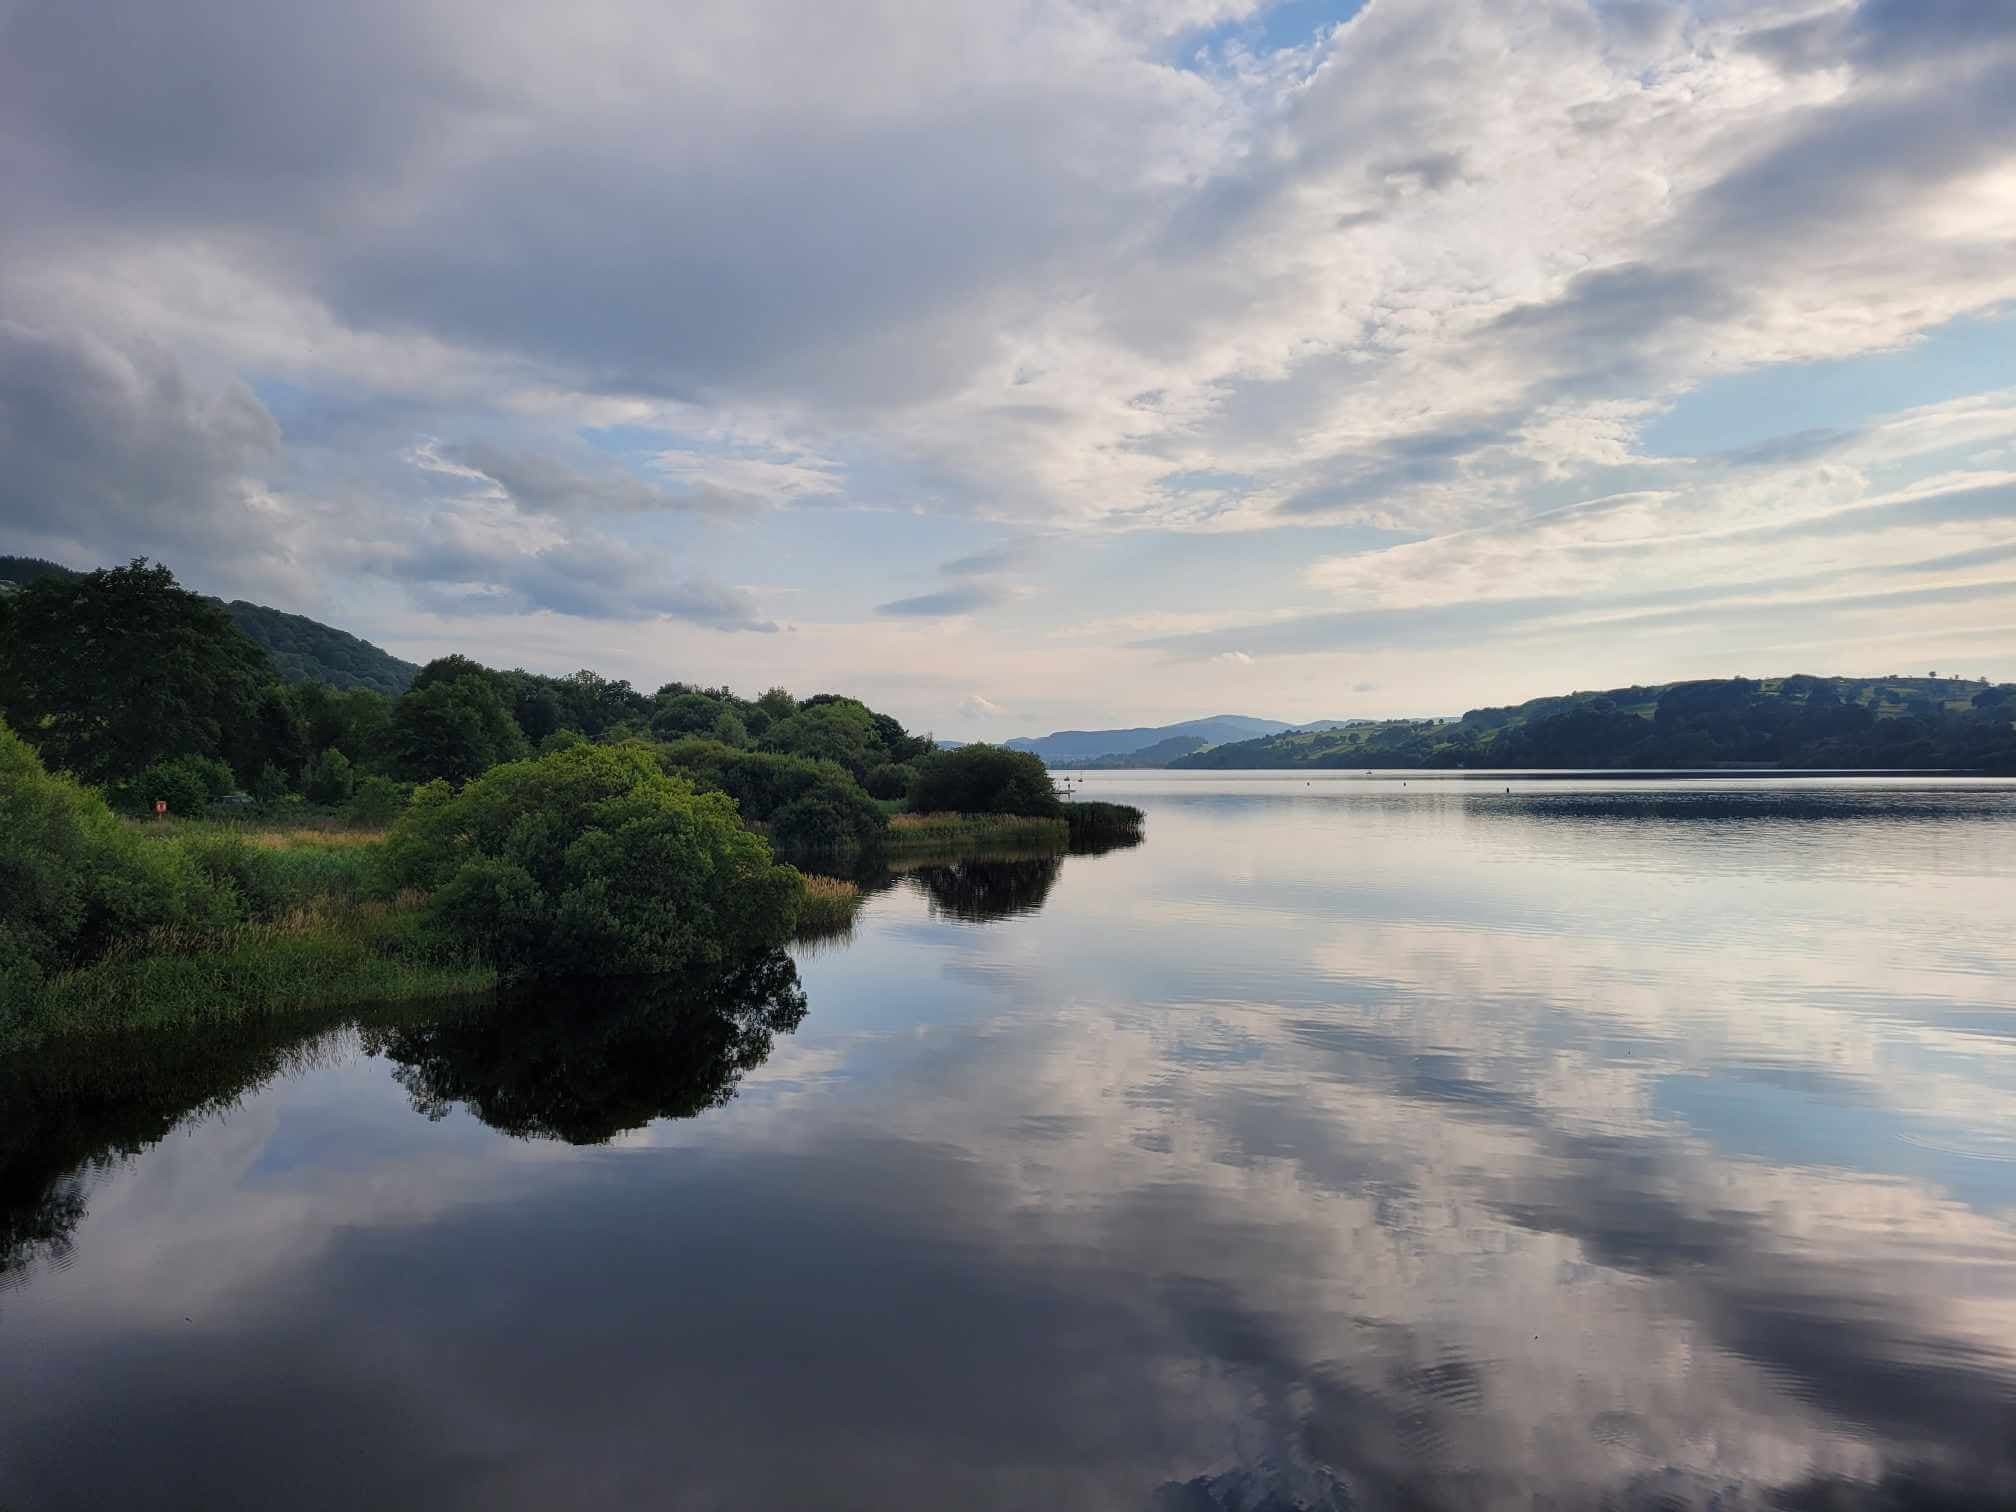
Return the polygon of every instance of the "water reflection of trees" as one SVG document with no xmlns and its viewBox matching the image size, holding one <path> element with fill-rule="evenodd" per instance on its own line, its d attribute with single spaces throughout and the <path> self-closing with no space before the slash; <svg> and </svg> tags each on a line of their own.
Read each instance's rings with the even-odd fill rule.
<svg viewBox="0 0 2016 1512">
<path fill-rule="evenodd" d="M 693 1116 L 732 1099 L 743 1075 L 767 1059 L 776 1033 L 795 1030 L 808 1008 L 791 958 L 774 952 L 726 975 L 544 984 L 482 1010 L 441 1016 L 422 1023 L 366 1032 L 366 1045 L 395 1064 L 394 1075 L 426 1116 L 438 1119 L 459 1104 L 496 1129 L 518 1137 L 553 1138 L 576 1144 L 599 1143 L 658 1118 Z"/>
<path fill-rule="evenodd" d="M 230 1111 L 247 1093 L 279 1075 L 317 1063 L 340 1041 L 335 1031 L 354 1020 L 354 1014 L 326 1014 L 273 1019 L 254 1018 L 224 1029 L 212 1026 L 59 1038 L 13 1052 L 0 1066 L 0 1274 L 40 1254 L 64 1255 L 98 1176 L 152 1146 L 185 1121 Z"/>
<path fill-rule="evenodd" d="M 925 894 L 933 914 L 971 922 L 982 922 L 1035 912 L 1043 906 L 1061 871 L 1064 859 L 1058 855 L 1007 859 L 969 859 L 917 868 L 906 873 L 906 880 Z"/>
<path fill-rule="evenodd" d="M 435 1118 L 457 1103 L 505 1133 L 593 1143 L 660 1117 L 687 1117 L 728 1101 L 743 1075 L 768 1057 L 775 1033 L 794 1030 L 808 1009 L 795 965 L 780 951 L 726 974 L 547 986 L 503 999 L 250 1019 L 234 1025 L 80 1037 L 45 1042 L 0 1064 L 0 1277 L 40 1255 L 65 1256 L 98 1177 L 193 1119 L 226 1113 L 269 1081 L 363 1049 L 388 1057 L 419 1110 Z"/>
</svg>

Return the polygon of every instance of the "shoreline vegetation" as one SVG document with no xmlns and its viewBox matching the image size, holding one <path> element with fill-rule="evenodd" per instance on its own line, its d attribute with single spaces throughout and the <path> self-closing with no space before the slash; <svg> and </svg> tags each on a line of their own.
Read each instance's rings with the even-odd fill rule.
<svg viewBox="0 0 2016 1512">
<path fill-rule="evenodd" d="M 42 578 L 0 595 L 0 1047 L 138 1025 L 219 1025 L 255 1014 L 460 996 L 541 980 L 721 973 L 787 945 L 846 934 L 874 879 L 896 859 L 954 860 L 976 851 L 1064 853 L 1138 841 L 1139 810 L 1061 800 L 1037 756 L 981 744 L 948 750 L 851 698 L 771 689 L 754 699 L 674 681 L 650 696 L 588 671 L 558 679 L 444 656 L 418 669 L 402 694 L 285 681 L 219 605 L 181 589 L 166 568 L 137 561 L 121 569 Z"/>
</svg>

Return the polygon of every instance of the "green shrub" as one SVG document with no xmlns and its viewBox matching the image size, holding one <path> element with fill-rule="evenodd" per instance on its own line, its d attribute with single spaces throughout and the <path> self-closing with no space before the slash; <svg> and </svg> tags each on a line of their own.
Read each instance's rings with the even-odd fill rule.
<svg viewBox="0 0 2016 1512">
<path fill-rule="evenodd" d="M 932 753 L 917 764 L 917 776 L 910 792 L 911 808 L 920 813 L 1008 814 L 1057 818 L 1063 808 L 1044 763 L 1034 754 L 986 744 L 970 744 L 954 750 Z"/>
<path fill-rule="evenodd" d="M 33 752 L 5 726 L 0 724 L 0 931 L 10 939 L 10 955 L 28 954 L 44 974 L 82 963 L 112 946 L 166 927 L 214 928 L 240 921 L 244 915 L 240 892 L 179 841 L 142 836 L 122 826 L 99 796 L 64 775 L 46 773 Z"/>
<path fill-rule="evenodd" d="M 767 843 L 741 826 L 732 801 L 721 793 L 696 793 L 688 780 L 666 774 L 650 746 L 587 746 L 495 767 L 454 795 L 437 783 L 420 789 L 386 844 L 386 881 L 433 890 L 428 921 L 449 942 L 479 950 L 511 974 L 544 976 L 645 974 L 731 961 L 789 937 L 800 891 L 798 874 L 773 862 Z"/>
<path fill-rule="evenodd" d="M 195 818 L 204 814 L 212 801 L 235 788 L 235 780 L 229 767 L 219 759 L 195 755 L 185 755 L 154 763 L 123 788 L 124 806 L 150 814 L 156 801 L 166 801 L 170 815 Z"/>
<path fill-rule="evenodd" d="M 702 786 L 719 789 L 735 799 L 744 821 L 764 827 L 777 849 L 791 859 L 850 865 L 881 848 L 885 822 L 882 813 L 839 764 L 774 753 L 738 750 L 713 741 L 693 739 L 660 747 L 660 758 L 667 770 L 683 773 Z"/>
<path fill-rule="evenodd" d="M 288 795 L 291 786 L 284 772 L 271 761 L 263 764 L 258 773 L 253 786 L 253 794 L 262 803 L 275 803 Z"/>
<path fill-rule="evenodd" d="M 383 776 L 367 775 L 356 783 L 351 799 L 342 812 L 348 823 L 362 827 L 380 827 L 392 824 L 407 805 L 409 788 Z"/>
<path fill-rule="evenodd" d="M 868 795 L 878 800 L 899 799 L 907 796 L 917 777 L 916 767 L 908 764 L 885 763 L 870 769 L 864 784 Z"/>
<path fill-rule="evenodd" d="M 341 806 L 350 800 L 355 789 L 355 775 L 350 761 L 342 752 L 332 747 L 324 750 L 310 769 L 303 789 L 309 801 L 328 806 Z"/>
</svg>

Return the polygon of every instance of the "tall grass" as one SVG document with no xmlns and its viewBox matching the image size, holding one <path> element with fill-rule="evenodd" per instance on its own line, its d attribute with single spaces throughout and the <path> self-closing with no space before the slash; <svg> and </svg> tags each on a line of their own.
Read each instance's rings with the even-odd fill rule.
<svg viewBox="0 0 2016 1512">
<path fill-rule="evenodd" d="M 346 903 L 323 899 L 269 920 L 211 929 L 163 928 L 132 939 L 93 963 L 44 980 L 29 1006 L 12 1025 L 0 1025 L 0 1049 L 11 1049 L 50 1035 L 118 1029 L 225 1023 L 255 1015 L 368 1002 L 399 1001 L 483 991 L 496 984 L 494 968 L 442 952 L 421 929 L 419 898 L 408 896 L 394 902 Z"/>
<path fill-rule="evenodd" d="M 938 855 L 973 850 L 1043 852 L 1064 850 L 1069 840 L 1069 827 L 1064 819 L 1007 815 L 899 814 L 889 820 L 886 846 L 891 860 L 925 854 Z"/>
</svg>

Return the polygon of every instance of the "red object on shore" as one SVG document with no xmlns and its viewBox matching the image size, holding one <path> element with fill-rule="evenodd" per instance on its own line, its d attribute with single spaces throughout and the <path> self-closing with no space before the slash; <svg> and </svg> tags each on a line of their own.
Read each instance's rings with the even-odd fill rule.
<svg viewBox="0 0 2016 1512">
<path fill-rule="evenodd" d="M 154 811 L 157 816 L 161 816 L 166 814 L 169 806 L 165 800 L 156 800 L 154 804 Z"/>
</svg>

